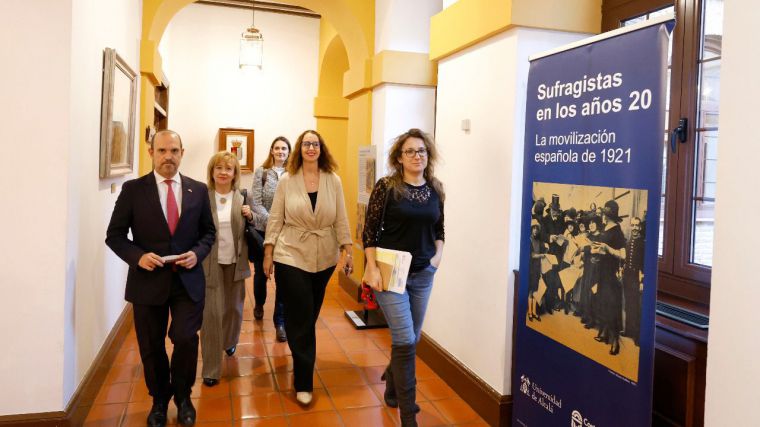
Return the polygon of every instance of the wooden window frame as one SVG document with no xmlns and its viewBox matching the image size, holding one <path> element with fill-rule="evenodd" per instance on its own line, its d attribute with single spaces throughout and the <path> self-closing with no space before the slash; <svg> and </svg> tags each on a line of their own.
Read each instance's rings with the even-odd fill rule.
<svg viewBox="0 0 760 427">
<path fill-rule="evenodd" d="M 676 24 L 673 33 L 673 54 L 671 66 L 670 98 L 668 132 L 678 126 L 679 117 L 688 118 L 688 141 L 684 144 L 678 144 L 677 153 L 669 152 L 667 163 L 665 214 L 663 237 L 663 253 L 658 263 L 658 299 L 678 303 L 705 314 L 709 312 L 709 300 L 711 280 L 711 267 L 690 263 L 692 229 L 694 224 L 692 200 L 695 182 L 695 157 L 698 144 L 696 128 L 697 122 L 699 66 L 700 41 L 703 0 L 604 0 L 602 8 L 602 31 L 608 31 L 619 27 L 622 21 L 644 15 L 669 6 L 675 6 Z"/>
</svg>

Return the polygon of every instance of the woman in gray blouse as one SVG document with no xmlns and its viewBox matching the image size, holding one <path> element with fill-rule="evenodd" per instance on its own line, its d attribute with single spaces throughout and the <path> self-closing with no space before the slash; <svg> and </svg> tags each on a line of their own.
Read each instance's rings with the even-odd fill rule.
<svg viewBox="0 0 760 427">
<path fill-rule="evenodd" d="M 270 146 L 270 153 L 265 162 L 255 171 L 252 192 L 253 225 L 257 232 L 264 237 L 270 210 L 279 179 L 285 171 L 285 167 L 291 150 L 290 142 L 283 136 L 277 136 Z M 257 257 L 253 260 L 255 269 L 253 284 L 255 305 L 253 314 L 256 320 L 261 320 L 264 314 L 263 309 L 267 294 L 267 278 L 263 271 L 263 258 Z M 276 291 L 273 319 L 276 331 L 276 337 L 278 341 L 285 342 L 287 338 L 284 325 L 285 319 L 283 304 Z"/>
</svg>

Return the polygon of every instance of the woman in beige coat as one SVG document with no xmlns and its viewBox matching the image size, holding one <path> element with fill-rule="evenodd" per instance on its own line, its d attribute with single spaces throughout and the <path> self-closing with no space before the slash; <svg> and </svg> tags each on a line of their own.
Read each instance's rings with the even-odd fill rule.
<svg viewBox="0 0 760 427">
<path fill-rule="evenodd" d="M 274 271 L 276 284 L 282 294 L 285 307 L 285 327 L 293 359 L 296 400 L 303 405 L 308 405 L 312 399 L 314 369 L 316 349 L 315 325 L 323 302 L 326 286 L 343 251 L 346 273 L 351 272 L 353 264 L 350 251 L 352 244 L 345 207 L 341 180 L 334 172 L 336 165 L 322 137 L 315 131 L 309 130 L 299 136 L 288 164 L 288 172 L 280 179 L 271 208 L 264 241 L 264 270 L 268 277 Z"/>
<path fill-rule="evenodd" d="M 217 386 L 221 375 L 222 351 L 231 357 L 235 352 L 241 329 L 243 308 L 245 293 L 244 280 L 251 275 L 248 259 L 248 248 L 244 237 L 245 219 L 252 220 L 253 216 L 252 212 L 238 189 L 240 178 L 240 166 L 236 156 L 228 152 L 218 152 L 210 159 L 207 170 L 208 194 L 215 227 L 217 231 L 217 237 L 209 255 L 203 262 L 206 282 L 206 292 L 201 337 L 203 365 L 202 372 L 204 386 Z"/>
</svg>

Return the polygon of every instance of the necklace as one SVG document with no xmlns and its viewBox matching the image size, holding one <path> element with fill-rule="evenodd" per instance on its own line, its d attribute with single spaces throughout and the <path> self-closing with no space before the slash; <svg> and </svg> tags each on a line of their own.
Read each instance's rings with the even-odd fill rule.
<svg viewBox="0 0 760 427">
<path fill-rule="evenodd" d="M 226 194 L 223 195 L 217 192 L 217 196 L 220 204 L 221 203 L 223 206 L 228 200 L 228 195 Z"/>
</svg>

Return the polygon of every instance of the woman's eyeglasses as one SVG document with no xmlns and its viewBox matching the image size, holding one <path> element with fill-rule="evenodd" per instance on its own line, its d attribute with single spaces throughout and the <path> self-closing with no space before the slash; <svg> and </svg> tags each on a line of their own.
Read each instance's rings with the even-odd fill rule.
<svg viewBox="0 0 760 427">
<path fill-rule="evenodd" d="M 403 154 L 408 158 L 413 158 L 417 155 L 418 155 L 422 158 L 427 156 L 427 150 L 424 148 L 422 148 L 417 150 L 413 149 L 407 149 L 402 151 Z"/>
<path fill-rule="evenodd" d="M 305 148 L 309 149 L 310 148 L 320 148 L 320 143 L 318 142 L 303 142 L 302 144 Z"/>
</svg>

